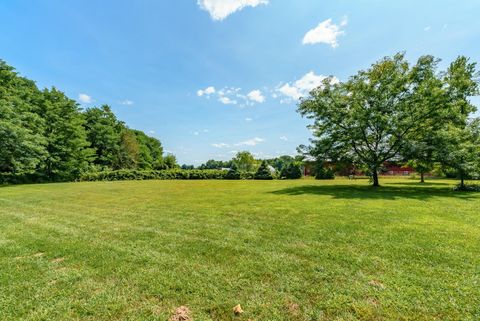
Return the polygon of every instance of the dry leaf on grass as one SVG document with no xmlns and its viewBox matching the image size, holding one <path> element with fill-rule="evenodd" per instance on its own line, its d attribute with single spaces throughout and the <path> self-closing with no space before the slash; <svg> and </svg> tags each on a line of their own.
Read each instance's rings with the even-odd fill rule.
<svg viewBox="0 0 480 321">
<path fill-rule="evenodd" d="M 190 316 L 190 310 L 185 306 L 180 306 L 180 307 L 176 309 L 174 314 L 170 317 L 169 321 L 188 321 L 193 319 Z"/>
<path fill-rule="evenodd" d="M 384 284 L 377 280 L 370 280 L 368 284 L 375 287 L 382 289 L 385 289 L 385 285 Z"/>
<path fill-rule="evenodd" d="M 240 304 L 236 305 L 233 309 L 234 314 L 238 315 L 243 313 L 244 312 Z"/>
</svg>

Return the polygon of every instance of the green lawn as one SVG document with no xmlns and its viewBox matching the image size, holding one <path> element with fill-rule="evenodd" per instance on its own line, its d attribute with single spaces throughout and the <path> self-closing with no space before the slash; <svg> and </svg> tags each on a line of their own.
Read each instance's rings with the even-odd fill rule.
<svg viewBox="0 0 480 321">
<path fill-rule="evenodd" d="M 168 320 L 175 308 L 186 305 L 195 320 L 480 320 L 480 193 L 451 192 L 452 181 L 437 180 L 421 185 L 412 180 L 383 179 L 383 186 L 375 191 L 366 180 L 351 181 L 340 179 L 335 181 L 146 181 L 75 183 L 0 187 L 0 320 Z M 240 303 L 245 312 L 236 318 L 232 308 Z"/>
</svg>

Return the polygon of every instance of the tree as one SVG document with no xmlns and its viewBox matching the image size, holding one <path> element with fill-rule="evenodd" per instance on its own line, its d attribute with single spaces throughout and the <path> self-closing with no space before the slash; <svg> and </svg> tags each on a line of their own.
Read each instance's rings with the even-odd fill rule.
<svg viewBox="0 0 480 321">
<path fill-rule="evenodd" d="M 254 157 L 250 152 L 246 151 L 241 151 L 243 152 L 238 152 L 236 155 L 232 160 L 232 161 L 237 167 L 239 171 L 248 172 L 256 171 L 255 170 L 257 166 L 257 162 Z"/>
<path fill-rule="evenodd" d="M 241 173 L 239 172 L 237 167 L 235 163 L 233 163 L 231 167 L 227 173 L 226 172 L 225 179 L 233 180 L 236 180 L 241 179 Z"/>
<path fill-rule="evenodd" d="M 281 178 L 292 179 L 298 179 L 302 177 L 303 176 L 302 169 L 302 163 L 300 162 L 292 162 L 287 165 L 283 166 L 280 175 Z"/>
<path fill-rule="evenodd" d="M 47 154 L 45 146 L 46 142 L 43 133 L 45 122 L 38 114 L 38 101 L 41 95 L 38 89 L 33 82 L 25 78 L 18 76 L 14 69 L 6 64 L 4 61 L 0 60 L 0 181 L 10 181 L 30 174 L 34 174 L 37 168 L 44 160 Z"/>
<path fill-rule="evenodd" d="M 163 148 L 159 140 L 153 137 L 148 136 L 144 132 L 137 130 L 130 130 L 135 133 L 137 142 L 139 146 L 138 168 L 142 169 L 147 170 L 154 168 L 156 164 L 163 162 Z"/>
<path fill-rule="evenodd" d="M 298 110 L 302 115 L 314 120 L 313 130 L 315 138 L 311 147 L 303 147 L 303 150 L 317 158 L 337 162 L 353 162 L 366 165 L 371 173 L 374 186 L 379 186 L 378 173 L 384 162 L 398 159 L 409 137 L 415 137 L 437 123 L 441 123 L 446 120 L 452 108 L 449 104 L 445 104 L 445 94 L 436 72 L 437 60 L 430 56 L 421 57 L 412 69 L 401 53 L 391 58 L 387 57 L 372 65 L 370 69 L 358 73 L 345 82 L 334 83 L 332 78 L 326 79 L 322 86 L 312 91 L 310 97 L 301 101 Z"/>
<path fill-rule="evenodd" d="M 480 178 L 480 119 L 474 119 L 467 124 L 465 128 L 462 128 L 451 126 L 448 130 L 442 131 L 444 141 L 446 142 L 440 156 L 440 161 L 445 165 L 455 170 L 460 181 L 460 190 L 465 189 L 465 179 L 470 178 Z"/>
<path fill-rule="evenodd" d="M 89 144 L 86 138 L 86 132 L 84 126 L 85 121 L 76 102 L 68 98 L 61 92 L 54 88 L 50 90 L 45 89 L 42 94 L 42 99 L 40 105 L 40 116 L 45 120 L 44 133 L 47 143 L 46 142 L 47 155 L 39 170 L 42 175 L 49 180 L 70 180 L 78 177 L 88 166 L 90 159 L 93 155 L 93 151 L 88 148 Z"/>
<path fill-rule="evenodd" d="M 121 137 L 124 127 L 123 123 L 119 122 L 109 106 L 104 104 L 101 108 L 92 108 L 88 109 L 84 112 L 86 121 L 85 126 L 87 133 L 87 138 L 91 146 L 95 151 L 94 163 L 103 167 L 114 169 L 121 169 L 121 163 L 120 157 L 121 147 Z"/>
<path fill-rule="evenodd" d="M 404 152 L 403 151 L 404 158 L 406 161 L 406 165 L 414 169 L 418 173 L 420 174 L 420 182 L 423 183 L 425 182 L 425 174 L 431 172 L 435 165 L 435 161 L 438 157 L 437 156 L 440 149 L 440 141 L 435 133 L 432 133 L 431 135 L 412 141 L 408 142 Z"/>
<path fill-rule="evenodd" d="M 138 143 L 136 134 L 131 130 L 125 128 L 121 134 L 119 156 L 119 162 L 118 164 L 120 168 L 133 169 L 137 169 L 140 158 L 140 144 Z"/>
<path fill-rule="evenodd" d="M 168 155 L 164 157 L 163 162 L 166 169 L 173 169 L 178 168 L 178 166 L 176 158 L 173 154 L 168 154 Z"/>
<path fill-rule="evenodd" d="M 267 162 L 263 160 L 260 166 L 253 177 L 257 180 L 271 180 L 274 178 Z"/>
</svg>

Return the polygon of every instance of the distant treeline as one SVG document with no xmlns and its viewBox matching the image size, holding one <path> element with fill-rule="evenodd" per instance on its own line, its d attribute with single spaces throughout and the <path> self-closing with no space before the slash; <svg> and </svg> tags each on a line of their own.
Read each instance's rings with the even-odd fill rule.
<svg viewBox="0 0 480 321">
<path fill-rule="evenodd" d="M 68 181 L 78 179 L 83 173 L 127 169 L 150 170 L 168 169 L 177 167 L 174 155 L 164 156 L 161 143 L 158 139 L 150 137 L 141 131 L 128 128 L 120 119 L 119 121 L 108 105 L 82 110 L 77 102 L 69 98 L 62 92 L 55 88 L 40 90 L 33 81 L 18 75 L 14 68 L 0 60 L 0 183 L 56 181 Z"/>
</svg>

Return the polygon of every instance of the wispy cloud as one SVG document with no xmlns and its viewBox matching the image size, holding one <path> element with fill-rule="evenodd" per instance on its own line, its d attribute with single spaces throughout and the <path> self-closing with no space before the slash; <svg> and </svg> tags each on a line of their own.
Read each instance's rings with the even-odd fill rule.
<svg viewBox="0 0 480 321">
<path fill-rule="evenodd" d="M 332 19 L 328 19 L 322 22 L 316 27 L 308 31 L 305 35 L 302 42 L 304 44 L 314 44 L 323 43 L 329 45 L 333 48 L 339 47 L 338 38 L 346 33 L 342 29 L 342 27 L 345 27 L 348 23 L 347 17 L 344 17 L 339 25 L 333 24 Z"/>
<path fill-rule="evenodd" d="M 216 148 L 225 148 L 230 147 L 230 145 L 226 143 L 213 143 L 212 146 Z"/>
<path fill-rule="evenodd" d="M 122 105 L 131 106 L 135 103 L 133 101 L 126 99 L 128 100 L 123 100 L 120 104 Z"/>
<path fill-rule="evenodd" d="M 205 95 L 207 97 L 215 93 L 216 91 L 215 87 L 211 86 L 210 86 L 205 89 L 201 89 L 197 91 L 197 96 L 201 97 Z"/>
<path fill-rule="evenodd" d="M 312 70 L 299 79 L 292 83 L 287 83 L 277 88 L 277 92 L 278 92 L 284 96 L 283 102 L 290 102 L 293 100 L 298 100 L 303 97 L 307 96 L 312 89 L 322 86 L 324 80 L 330 77 L 323 75 L 316 75 Z M 339 81 L 337 78 L 333 77 L 331 79 L 331 83 L 338 83 Z"/>
<path fill-rule="evenodd" d="M 256 138 L 249 139 L 245 141 L 240 142 L 234 145 L 237 146 L 255 146 L 265 141 L 264 139 L 258 137 L 254 137 Z"/>
<path fill-rule="evenodd" d="M 258 90 L 254 90 L 248 93 L 247 96 L 248 99 L 254 102 L 261 103 L 265 102 L 265 98 L 260 90 L 256 89 Z"/>
<path fill-rule="evenodd" d="M 89 104 L 87 103 L 92 103 L 93 101 L 92 97 L 87 94 L 83 93 L 80 93 L 78 96 L 78 100 L 82 103 Z"/>
<path fill-rule="evenodd" d="M 221 21 L 230 15 L 247 7 L 255 7 L 259 5 L 263 5 L 268 4 L 268 0 L 197 0 L 197 3 L 201 9 L 207 11 L 210 15 L 213 20 Z"/>
</svg>

